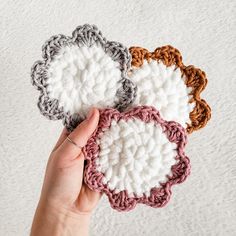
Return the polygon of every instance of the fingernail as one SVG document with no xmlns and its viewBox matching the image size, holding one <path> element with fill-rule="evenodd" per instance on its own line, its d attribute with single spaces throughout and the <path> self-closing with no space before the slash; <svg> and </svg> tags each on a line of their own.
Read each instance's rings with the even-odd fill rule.
<svg viewBox="0 0 236 236">
<path fill-rule="evenodd" d="M 93 117 L 95 109 L 93 108 L 92 107 L 89 111 L 87 118 L 87 120 L 89 120 Z"/>
</svg>

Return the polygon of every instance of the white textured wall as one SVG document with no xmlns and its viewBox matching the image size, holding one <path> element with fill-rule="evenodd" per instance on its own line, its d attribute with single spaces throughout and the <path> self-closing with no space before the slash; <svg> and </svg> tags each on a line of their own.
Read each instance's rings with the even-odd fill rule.
<svg viewBox="0 0 236 236">
<path fill-rule="evenodd" d="M 181 50 L 185 64 L 193 64 L 205 70 L 208 76 L 209 84 L 203 95 L 211 106 L 213 115 L 212 119 L 206 128 L 190 136 L 187 151 L 192 163 L 192 174 L 185 183 L 173 189 L 174 194 L 168 206 L 162 209 L 154 209 L 143 206 L 139 206 L 133 211 L 129 213 L 118 213 L 110 208 L 105 197 L 100 203 L 94 215 L 91 227 L 91 235 L 104 235 L 108 236 L 125 235 L 131 236 L 136 235 L 188 236 L 199 235 L 236 235 L 236 114 L 236 12 L 236 1 L 232 0 L 219 1 L 207 0 L 196 1 L 192 0 L 176 1 L 138 0 L 132 1 L 116 0 L 89 0 L 32 0 L 8 1 L 0 0 L 0 145 L 0 236 L 28 235 L 31 222 L 40 191 L 44 170 L 49 153 L 62 128 L 61 123 L 47 120 L 39 113 L 36 104 L 39 93 L 30 85 L 30 68 L 33 62 L 41 57 L 41 46 L 51 35 L 61 33 L 70 34 L 77 25 L 85 23 L 96 23 L 108 39 L 120 41 L 128 46 L 139 45 L 151 50 L 158 46 L 171 44 Z"/>
</svg>

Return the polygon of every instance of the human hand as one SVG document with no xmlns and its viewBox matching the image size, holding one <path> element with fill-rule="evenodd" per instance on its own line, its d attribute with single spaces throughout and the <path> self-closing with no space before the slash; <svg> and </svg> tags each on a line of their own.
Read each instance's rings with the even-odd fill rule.
<svg viewBox="0 0 236 236">
<path fill-rule="evenodd" d="M 40 235 L 87 235 L 89 221 L 92 211 L 96 206 L 101 196 L 100 193 L 90 190 L 83 182 L 84 157 L 81 147 L 85 146 L 89 138 L 96 128 L 99 120 L 99 111 L 95 108 L 90 111 L 87 119 L 84 121 L 70 134 L 64 129 L 49 158 L 47 166 L 40 199 L 35 215 L 31 231 L 31 236 Z M 67 136 L 77 144 L 78 146 L 68 141 Z"/>
</svg>

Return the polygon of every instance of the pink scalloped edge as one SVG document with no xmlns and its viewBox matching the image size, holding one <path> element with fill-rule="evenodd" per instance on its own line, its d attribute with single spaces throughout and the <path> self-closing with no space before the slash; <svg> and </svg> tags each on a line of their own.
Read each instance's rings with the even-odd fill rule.
<svg viewBox="0 0 236 236">
<path fill-rule="evenodd" d="M 166 121 L 161 118 L 159 112 L 154 107 L 146 106 L 138 106 L 126 112 L 121 113 L 115 109 L 108 109 L 100 110 L 100 118 L 98 126 L 96 130 L 88 141 L 83 151 L 87 161 L 84 173 L 84 179 L 89 188 L 104 193 L 108 196 L 111 207 L 119 211 L 128 211 L 133 209 L 138 202 L 156 208 L 165 206 L 169 200 L 171 195 L 171 188 L 173 185 L 182 183 L 190 173 L 190 163 L 189 159 L 184 152 L 184 148 L 187 142 L 187 137 L 185 129 L 178 123 L 173 121 Z M 177 163 L 171 167 L 172 175 L 167 177 L 168 180 L 159 187 L 155 187 L 150 190 L 150 195 L 146 197 L 145 193 L 141 198 L 135 195 L 131 197 L 126 190 L 117 193 L 113 190 L 109 189 L 107 185 L 102 182 L 104 174 L 96 170 L 96 158 L 98 158 L 100 149 L 96 141 L 105 130 L 110 127 L 112 120 L 119 122 L 121 119 L 126 121 L 133 118 L 139 119 L 146 123 L 147 123 L 152 121 L 160 125 L 170 142 L 173 142 L 177 144 L 177 155 L 176 157 Z"/>
</svg>

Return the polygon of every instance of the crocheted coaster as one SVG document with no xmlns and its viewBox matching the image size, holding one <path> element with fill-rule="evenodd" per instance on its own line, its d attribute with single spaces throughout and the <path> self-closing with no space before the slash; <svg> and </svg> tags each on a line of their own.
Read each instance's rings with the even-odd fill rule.
<svg viewBox="0 0 236 236">
<path fill-rule="evenodd" d="M 205 126 L 211 116 L 211 110 L 207 103 L 199 97 L 208 82 L 204 72 L 193 66 L 185 66 L 182 61 L 182 56 L 178 50 L 170 46 L 159 47 L 153 53 L 141 47 L 131 47 L 129 50 L 120 43 L 106 40 L 96 26 L 86 24 L 76 28 L 70 36 L 59 35 L 53 36 L 43 45 L 42 54 L 43 59 L 34 63 L 31 72 L 32 83 L 40 92 L 38 106 L 42 114 L 48 118 L 54 120 L 62 119 L 67 129 L 71 131 L 85 118 L 89 109 L 94 106 L 100 109 L 100 118 L 98 127 L 83 150 L 87 161 L 84 173 L 85 182 L 91 189 L 103 192 L 108 196 L 111 206 L 118 211 L 127 211 L 133 209 L 137 203 L 142 203 L 152 207 L 162 207 L 169 201 L 171 194 L 171 187 L 184 181 L 190 172 L 189 158 L 185 156 L 184 150 L 187 140 L 186 135 Z"/>
<path fill-rule="evenodd" d="M 149 52 L 147 49 L 139 47 L 131 47 L 130 52 L 132 56 L 132 68 L 130 74 L 130 79 L 137 84 L 138 89 L 137 93 L 137 97 L 134 105 L 150 105 L 155 107 L 159 110 L 162 117 L 167 120 L 173 120 L 179 123 L 186 128 L 188 133 L 190 133 L 205 126 L 211 116 L 211 110 L 206 101 L 200 98 L 200 94 L 205 87 L 206 87 L 207 81 L 205 73 L 199 69 L 191 65 L 189 66 L 185 66 L 182 61 L 182 57 L 179 51 L 171 46 L 158 47 L 154 52 Z"/>
<path fill-rule="evenodd" d="M 179 124 L 173 121 L 168 122 L 162 119 L 159 113 L 154 107 L 144 106 L 139 106 L 125 113 L 121 113 L 114 109 L 106 109 L 100 111 L 100 121 L 97 129 L 89 140 L 84 149 L 84 153 L 87 160 L 84 176 L 85 182 L 91 189 L 103 192 L 108 196 L 111 206 L 118 211 L 127 211 L 133 209 L 137 203 L 142 203 L 154 207 L 163 207 L 170 199 L 172 185 L 182 183 L 190 173 L 190 165 L 188 157 L 185 156 L 184 149 L 186 142 L 186 136 L 185 129 Z"/>
<path fill-rule="evenodd" d="M 43 46 L 42 51 L 43 60 L 36 61 L 32 68 L 31 75 L 33 85 L 40 91 L 38 106 L 42 114 L 48 118 L 53 120 L 62 119 L 69 131 L 75 128 L 80 121 L 85 118 L 87 112 L 91 106 L 95 106 L 99 108 L 115 107 L 120 110 L 125 108 L 134 100 L 136 88 L 133 83 L 127 78 L 127 72 L 130 67 L 131 57 L 127 48 L 117 42 L 106 40 L 96 26 L 87 24 L 77 27 L 72 33 L 72 37 L 61 35 L 52 36 Z"/>
</svg>

